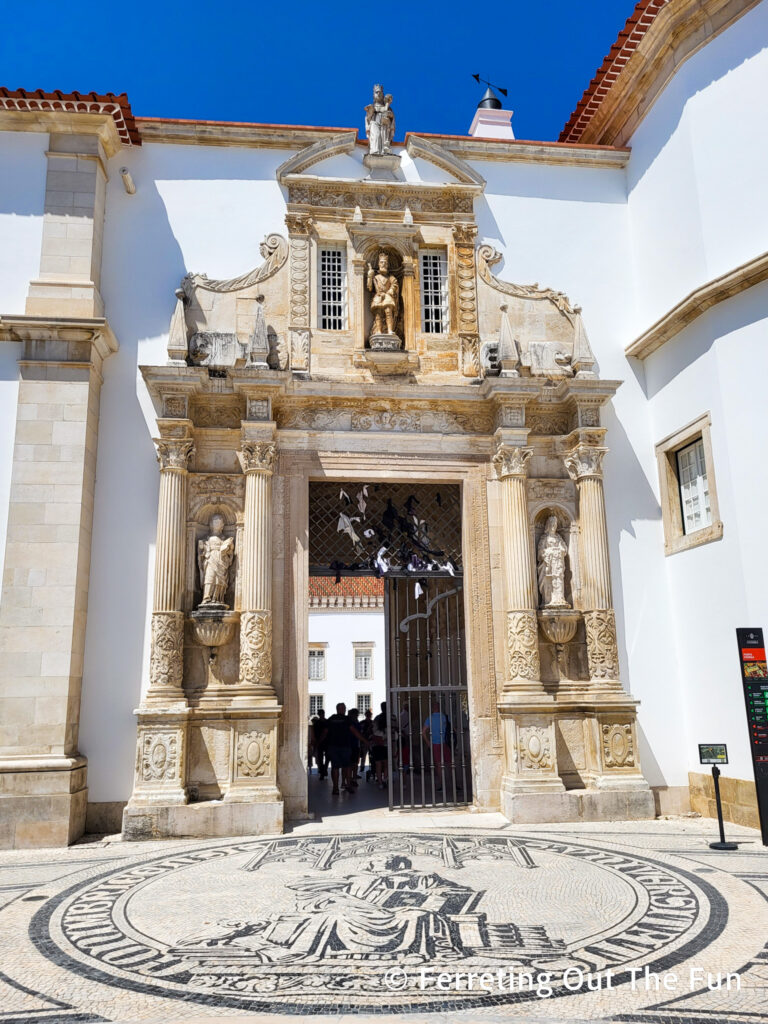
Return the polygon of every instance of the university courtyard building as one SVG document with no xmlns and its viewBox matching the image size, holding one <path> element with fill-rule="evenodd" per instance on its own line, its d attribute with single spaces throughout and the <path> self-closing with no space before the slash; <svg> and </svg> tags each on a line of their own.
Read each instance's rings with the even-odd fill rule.
<svg viewBox="0 0 768 1024">
<path fill-rule="evenodd" d="M 754 0 L 641 0 L 556 142 L 516 140 L 511 112 L 489 90 L 462 136 L 433 135 L 427 123 L 395 126 L 397 82 L 349 99 L 349 128 L 142 118 L 125 96 L 0 90 L 0 529 L 0 847 L 67 846 L 86 832 L 121 832 L 126 839 L 275 835 L 312 813 L 306 729 L 321 692 L 324 639 L 309 623 L 342 612 L 375 612 L 376 629 L 335 626 L 348 651 L 350 698 L 384 695 L 389 705 L 389 808 L 468 806 L 522 823 L 640 820 L 695 810 L 712 817 L 715 797 L 697 745 L 727 743 L 722 789 L 727 821 L 760 826 L 735 630 L 768 624 L 764 517 L 768 292 L 765 101 L 768 84 L 768 1 Z M 433 708 L 452 725 L 443 745 L 420 737 Z"/>
</svg>

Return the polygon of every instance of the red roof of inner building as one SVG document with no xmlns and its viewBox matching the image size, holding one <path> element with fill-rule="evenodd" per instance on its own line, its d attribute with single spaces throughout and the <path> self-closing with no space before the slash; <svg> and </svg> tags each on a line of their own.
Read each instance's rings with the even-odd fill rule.
<svg viewBox="0 0 768 1024">
<path fill-rule="evenodd" d="M 588 124 L 594 116 L 658 14 L 670 0 L 639 0 L 621 32 L 593 78 L 559 136 L 559 142 L 578 143 Z"/>
<path fill-rule="evenodd" d="M 0 86 L 0 108 L 24 111 L 63 111 L 79 113 L 91 113 L 110 114 L 114 118 L 120 140 L 123 144 L 141 146 L 141 139 L 126 93 L 118 95 L 110 93 L 105 94 L 72 92 L 64 93 L 60 91 L 48 92 L 41 90 L 11 90 Z"/>
<path fill-rule="evenodd" d="M 343 576 L 337 585 L 334 576 L 309 576 L 309 597 L 324 597 L 328 596 L 343 597 L 384 597 L 384 579 L 371 576 Z"/>
</svg>

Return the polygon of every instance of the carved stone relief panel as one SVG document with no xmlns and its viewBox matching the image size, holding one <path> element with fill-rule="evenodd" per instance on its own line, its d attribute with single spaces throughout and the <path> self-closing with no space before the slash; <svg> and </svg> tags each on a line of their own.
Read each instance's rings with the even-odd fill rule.
<svg viewBox="0 0 768 1024">
<path fill-rule="evenodd" d="M 274 737 L 273 731 L 263 731 L 257 727 L 238 733 L 236 741 L 235 764 L 235 780 L 262 780 L 266 781 L 274 778 L 275 772 L 274 766 L 275 760 Z"/>
<path fill-rule="evenodd" d="M 584 611 L 590 678 L 596 680 L 617 680 L 619 676 L 619 665 L 616 634 L 615 617 L 613 610 Z"/>
<path fill-rule="evenodd" d="M 552 727 L 545 727 L 537 725 L 525 725 L 518 728 L 518 749 L 519 767 L 521 771 L 551 771 L 555 765 L 553 754 L 554 742 Z"/>
<path fill-rule="evenodd" d="M 180 730 L 161 730 L 154 728 L 141 728 L 137 752 L 137 778 L 144 784 L 166 785 L 181 782 L 183 778 L 183 763 L 182 759 L 183 737 Z"/>
<path fill-rule="evenodd" d="M 603 723 L 601 729 L 602 735 L 603 763 L 606 768 L 634 768 L 636 764 L 635 758 L 632 723 Z"/>
<path fill-rule="evenodd" d="M 151 630 L 150 688 L 168 688 L 181 689 L 183 673 L 183 613 L 174 611 L 156 611 L 152 613 Z"/>
<path fill-rule="evenodd" d="M 507 634 L 508 668 L 509 677 L 512 682 L 519 681 L 536 680 L 540 678 L 537 619 L 534 611 L 509 611 L 507 617 Z"/>
<path fill-rule="evenodd" d="M 244 612 L 241 617 L 240 646 L 240 676 L 243 683 L 266 685 L 271 684 L 272 674 L 272 612 L 263 610 Z"/>
</svg>

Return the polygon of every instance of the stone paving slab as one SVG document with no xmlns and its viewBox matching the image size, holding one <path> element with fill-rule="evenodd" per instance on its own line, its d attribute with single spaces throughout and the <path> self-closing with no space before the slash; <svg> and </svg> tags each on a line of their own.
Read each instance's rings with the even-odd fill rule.
<svg viewBox="0 0 768 1024">
<path fill-rule="evenodd" d="M 478 1022 L 632 1022 L 684 1024 L 768 1021 L 768 853 L 755 830 L 728 826 L 741 848 L 727 855 L 709 850 L 715 823 L 696 819 L 631 823 L 513 826 L 500 816 L 461 813 L 385 816 L 377 812 L 295 824 L 286 835 L 253 839 L 125 843 L 111 837 L 61 850 L 0 853 L 0 1024 L 22 1021 L 204 1022 L 229 1018 L 292 1022 L 308 1015 L 319 1021 Z M 721 976 L 721 988 L 708 989 L 707 975 Z"/>
</svg>

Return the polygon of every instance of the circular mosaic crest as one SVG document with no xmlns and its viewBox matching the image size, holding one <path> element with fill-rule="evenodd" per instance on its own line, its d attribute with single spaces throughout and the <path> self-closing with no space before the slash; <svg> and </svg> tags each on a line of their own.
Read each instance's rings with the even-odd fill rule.
<svg viewBox="0 0 768 1024">
<path fill-rule="evenodd" d="M 723 900 L 704 880 L 653 858 L 576 842 L 499 833 L 405 834 L 292 837 L 203 845 L 82 880 L 43 906 L 33 922 L 32 937 L 46 956 L 90 978 L 136 991 L 242 1009 L 302 1013 L 309 1008 L 371 1012 L 455 1009 L 537 998 L 537 979 L 544 977 L 553 997 L 589 990 L 588 978 L 610 973 L 614 987 L 628 980 L 632 970 L 666 971 L 710 943 L 724 926 Z M 495 980 L 479 991 L 460 979 L 489 972 Z"/>
</svg>

